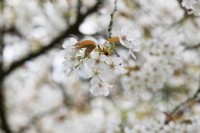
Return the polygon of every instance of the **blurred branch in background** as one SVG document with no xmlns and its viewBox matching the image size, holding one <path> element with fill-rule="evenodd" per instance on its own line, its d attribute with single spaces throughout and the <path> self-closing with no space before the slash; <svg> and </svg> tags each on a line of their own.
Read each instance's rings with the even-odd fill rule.
<svg viewBox="0 0 200 133">
<path fill-rule="evenodd" d="M 9 69 L 4 71 L 3 74 L 3 76 L 7 76 L 9 74 L 14 70 L 20 66 L 27 61 L 35 58 L 48 51 L 52 49 L 60 43 L 58 42 L 60 42 L 65 38 L 71 34 L 77 34 L 79 31 L 79 27 L 86 17 L 91 14 L 95 12 L 96 10 L 97 12 L 98 7 L 101 3 L 101 1 L 99 0 L 95 6 L 94 6 L 90 9 L 84 14 L 81 15 L 78 19 L 75 24 L 71 25 L 69 29 L 64 30 L 59 36 L 54 39 L 46 46 L 45 46 L 36 52 L 32 53 L 31 53 L 27 56 L 13 63 Z"/>
<path fill-rule="evenodd" d="M 178 3 L 181 9 L 183 9 L 184 13 L 184 16 L 188 16 L 187 11 L 183 8 L 182 4 L 182 0 L 177 0 Z"/>
<path fill-rule="evenodd" d="M 110 18 L 111 16 L 109 25 L 108 29 L 109 39 L 112 35 L 112 31 L 113 21 L 114 15 L 117 10 L 117 0 L 115 0 L 114 3 L 114 9 L 110 16 Z"/>
<path fill-rule="evenodd" d="M 94 6 L 85 13 L 83 14 L 81 14 L 81 9 L 82 3 L 81 5 L 81 0 L 79 0 L 78 7 L 78 17 L 75 23 L 68 28 L 70 29 L 65 29 L 60 35 L 55 38 L 47 45 L 43 47 L 39 50 L 33 53 L 31 53 L 25 57 L 15 62 L 11 65 L 9 69 L 5 70 L 4 71 L 2 67 L 3 65 L 2 59 L 3 45 L 3 39 L 4 33 L 13 33 L 18 35 L 21 37 L 23 36 L 17 30 L 15 27 L 13 27 L 4 31 L 4 30 L 1 29 L 0 34 L 0 50 L 1 55 L 0 62 L 0 116 L 2 129 L 7 133 L 11 133 L 13 132 L 9 126 L 7 119 L 7 116 L 5 104 L 5 96 L 3 86 L 3 82 L 6 76 L 13 72 L 16 69 L 25 63 L 25 62 L 35 58 L 54 48 L 65 38 L 71 34 L 78 34 L 79 32 L 79 27 L 86 17 L 95 12 L 96 10 L 97 12 L 98 7 L 102 2 L 99 0 L 98 1 Z M 30 123 L 34 122 L 37 117 L 36 118 L 34 117 L 31 121 Z M 1 3 L 1 7 L 3 5 L 2 1 Z M 40 114 L 39 118 L 41 116 Z"/>
<path fill-rule="evenodd" d="M 3 77 L 4 79 L 3 74 L 3 51 L 4 47 L 3 38 L 3 30 L 1 26 L 0 28 L 0 116 L 2 129 L 7 133 L 12 133 L 11 129 L 10 128 L 7 120 L 7 116 L 5 102 L 5 92 L 3 88 Z"/>
<path fill-rule="evenodd" d="M 13 26 L 7 29 L 3 29 L 3 34 L 6 34 L 7 33 L 16 35 L 22 38 L 23 38 L 23 36 L 18 30 L 15 26 Z"/>
<path fill-rule="evenodd" d="M 184 49 L 188 50 L 196 49 L 200 48 L 200 43 L 198 44 L 193 46 L 189 46 Z"/>
<path fill-rule="evenodd" d="M 165 120 L 165 124 L 168 124 L 169 122 L 175 120 L 172 118 L 174 118 L 178 117 L 177 118 L 183 114 L 186 108 L 188 108 L 192 105 L 193 105 L 198 102 L 200 101 L 200 95 L 199 97 L 200 91 L 200 73 L 199 75 L 199 85 L 197 90 L 192 97 L 187 98 L 186 100 L 178 105 L 168 114 L 167 115 L 167 119 Z"/>
<path fill-rule="evenodd" d="M 78 0 L 77 13 L 77 20 L 78 22 L 81 17 L 81 14 L 82 2 L 81 0 Z"/>
</svg>

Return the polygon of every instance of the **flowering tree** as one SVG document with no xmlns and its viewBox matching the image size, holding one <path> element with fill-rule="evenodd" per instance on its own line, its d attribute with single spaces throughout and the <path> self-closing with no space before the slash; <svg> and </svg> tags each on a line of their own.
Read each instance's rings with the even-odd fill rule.
<svg viewBox="0 0 200 133">
<path fill-rule="evenodd" d="M 109 1 L 103 0 L 7 0 L 1 0 L 0 7 L 0 75 L 0 133 L 97 133 L 167 133 L 171 132 L 186 133 L 198 133 L 200 124 L 199 110 L 200 92 L 200 47 L 199 30 L 200 24 L 199 20 L 200 4 L 200 0 L 170 0 L 166 1 L 160 0 L 111 0 Z"/>
</svg>

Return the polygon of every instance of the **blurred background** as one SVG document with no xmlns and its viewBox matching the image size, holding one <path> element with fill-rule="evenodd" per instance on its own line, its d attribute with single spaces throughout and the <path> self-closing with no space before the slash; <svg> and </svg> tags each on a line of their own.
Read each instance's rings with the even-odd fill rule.
<svg viewBox="0 0 200 133">
<path fill-rule="evenodd" d="M 73 75 L 68 76 L 64 71 L 64 57 L 61 53 L 63 41 L 72 36 L 80 40 L 87 37 L 102 38 L 100 37 L 108 38 L 108 26 L 110 22 L 110 15 L 114 9 L 114 0 L 104 1 L 86 0 L 0 0 L 0 66 L 0 106 L 1 128 L 0 133 L 108 133 L 123 133 L 152 132 L 171 129 L 169 131 L 185 129 L 197 133 L 200 123 L 199 119 L 200 109 L 199 100 L 200 102 L 200 82 L 199 78 L 200 72 L 200 21 L 199 17 L 193 15 L 188 15 L 186 9 L 182 7 L 180 0 L 117 0 L 117 11 L 114 16 L 112 33 L 114 37 L 122 27 L 126 26 L 137 27 L 140 31 L 142 36 L 141 41 L 142 50 L 136 54 L 138 58 L 135 60 L 127 55 L 127 51 L 122 48 L 118 48 L 117 51 L 125 61 L 125 66 L 128 71 L 126 74 L 118 76 L 112 81 L 114 86 L 110 91 L 110 95 L 106 97 L 102 96 L 94 96 L 89 92 L 90 85 L 88 81 L 80 79 Z M 168 128 L 161 128 L 163 126 Z"/>
</svg>

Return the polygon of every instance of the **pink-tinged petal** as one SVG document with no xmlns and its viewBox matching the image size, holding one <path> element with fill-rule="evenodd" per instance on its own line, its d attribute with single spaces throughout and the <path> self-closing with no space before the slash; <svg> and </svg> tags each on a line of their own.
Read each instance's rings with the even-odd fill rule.
<svg viewBox="0 0 200 133">
<path fill-rule="evenodd" d="M 62 46 L 65 50 L 67 48 L 71 45 L 70 44 L 69 40 L 68 40 L 64 41 L 64 42 Z"/>
<path fill-rule="evenodd" d="M 115 67 L 115 73 L 120 74 L 126 73 L 127 71 L 123 66 L 119 65 Z"/>
<path fill-rule="evenodd" d="M 132 34 L 133 37 L 134 35 L 134 38 L 139 38 L 141 36 L 141 32 L 140 34 L 139 30 L 134 30 Z"/>
<path fill-rule="evenodd" d="M 126 43 L 123 39 L 123 38 L 120 37 L 120 41 L 121 45 L 125 46 L 126 48 Z"/>
</svg>

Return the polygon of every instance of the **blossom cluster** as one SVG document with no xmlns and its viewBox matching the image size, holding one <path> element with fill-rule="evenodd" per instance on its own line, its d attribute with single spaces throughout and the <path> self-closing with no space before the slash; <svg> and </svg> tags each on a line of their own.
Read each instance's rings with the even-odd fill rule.
<svg viewBox="0 0 200 133">
<path fill-rule="evenodd" d="M 30 133 L 58 133 L 142 133 L 198 133 L 200 126 L 200 120 L 199 116 L 200 112 L 199 95 L 194 99 L 189 99 L 189 102 L 180 106 L 181 103 L 195 94 L 199 86 L 200 60 L 199 44 L 200 40 L 199 35 L 200 22 L 198 17 L 188 17 L 185 13 L 186 9 L 190 15 L 199 16 L 198 0 L 135 0 L 118 0 L 117 5 L 117 11 L 114 16 L 112 31 L 112 37 L 106 39 L 110 15 L 113 11 L 113 4 L 114 0 L 102 0 L 102 5 L 96 8 L 97 11 L 87 16 L 79 27 L 80 38 L 72 37 L 65 40 L 63 44 L 63 54 L 57 54 L 61 51 L 59 47 L 54 47 L 49 51 L 31 60 L 27 60 L 24 64 L 5 78 L 3 84 L 5 93 L 8 122 L 13 132 Z M 4 28 L 5 32 L 3 36 L 4 47 L 3 56 L 4 68 L 9 70 L 9 65 L 32 53 L 39 51 L 56 37 L 60 35 L 61 31 L 70 28 L 75 22 L 77 18 L 77 14 L 78 0 L 32 0 L 28 1 L 24 0 L 5 0 L 0 11 L 0 28 Z M 95 5 L 96 0 L 82 0 L 81 14 L 83 14 Z M 177 106 L 180 107 L 176 114 L 170 114 Z M 110 93 L 109 97 L 102 97 L 98 95 L 106 96 Z M 89 87 L 91 92 L 95 97 L 89 93 Z M 21 34 L 15 34 L 15 30 Z M 64 67 L 66 72 L 62 72 Z M 5 132 L 1 128 L 0 132 Z M 135 26 L 138 28 L 130 29 Z M 184 8 L 181 7 L 181 1 Z M 142 46 L 142 50 L 138 53 Z"/>
<path fill-rule="evenodd" d="M 134 52 L 138 52 L 141 50 L 140 41 L 140 34 L 138 30 L 127 27 L 123 27 L 119 32 L 119 36 L 112 37 L 106 40 L 107 39 L 100 38 L 99 40 L 93 39 L 88 39 L 80 41 L 79 41 L 72 37 L 66 40 L 63 44 L 65 58 L 64 63 L 65 71 L 69 74 L 73 72 L 75 72 L 79 77 L 84 78 L 89 78 L 91 86 L 90 91 L 92 94 L 97 95 L 95 96 L 102 95 L 107 96 L 109 93 L 109 89 L 113 88 L 113 85 L 110 84 L 113 80 L 115 76 L 125 73 L 126 71 L 123 64 L 123 60 L 120 56 L 116 51 L 117 46 L 118 47 L 123 46 L 128 49 L 128 53 L 135 59 L 136 59 Z"/>
<path fill-rule="evenodd" d="M 146 54 L 140 57 L 150 61 L 132 63 L 132 65 L 130 61 L 126 61 L 128 62 L 125 66 L 127 69 L 127 74 L 125 75 L 121 78 L 121 82 L 124 88 L 131 90 L 138 90 L 140 91 L 145 89 L 150 90 L 154 92 L 158 90 L 163 88 L 164 86 L 174 74 L 174 73 L 182 67 L 180 60 L 179 55 L 182 50 L 182 47 L 180 46 L 180 42 L 175 41 L 173 38 L 167 38 L 163 39 L 159 38 L 155 38 L 151 43 L 146 52 L 142 52 Z"/>
</svg>

